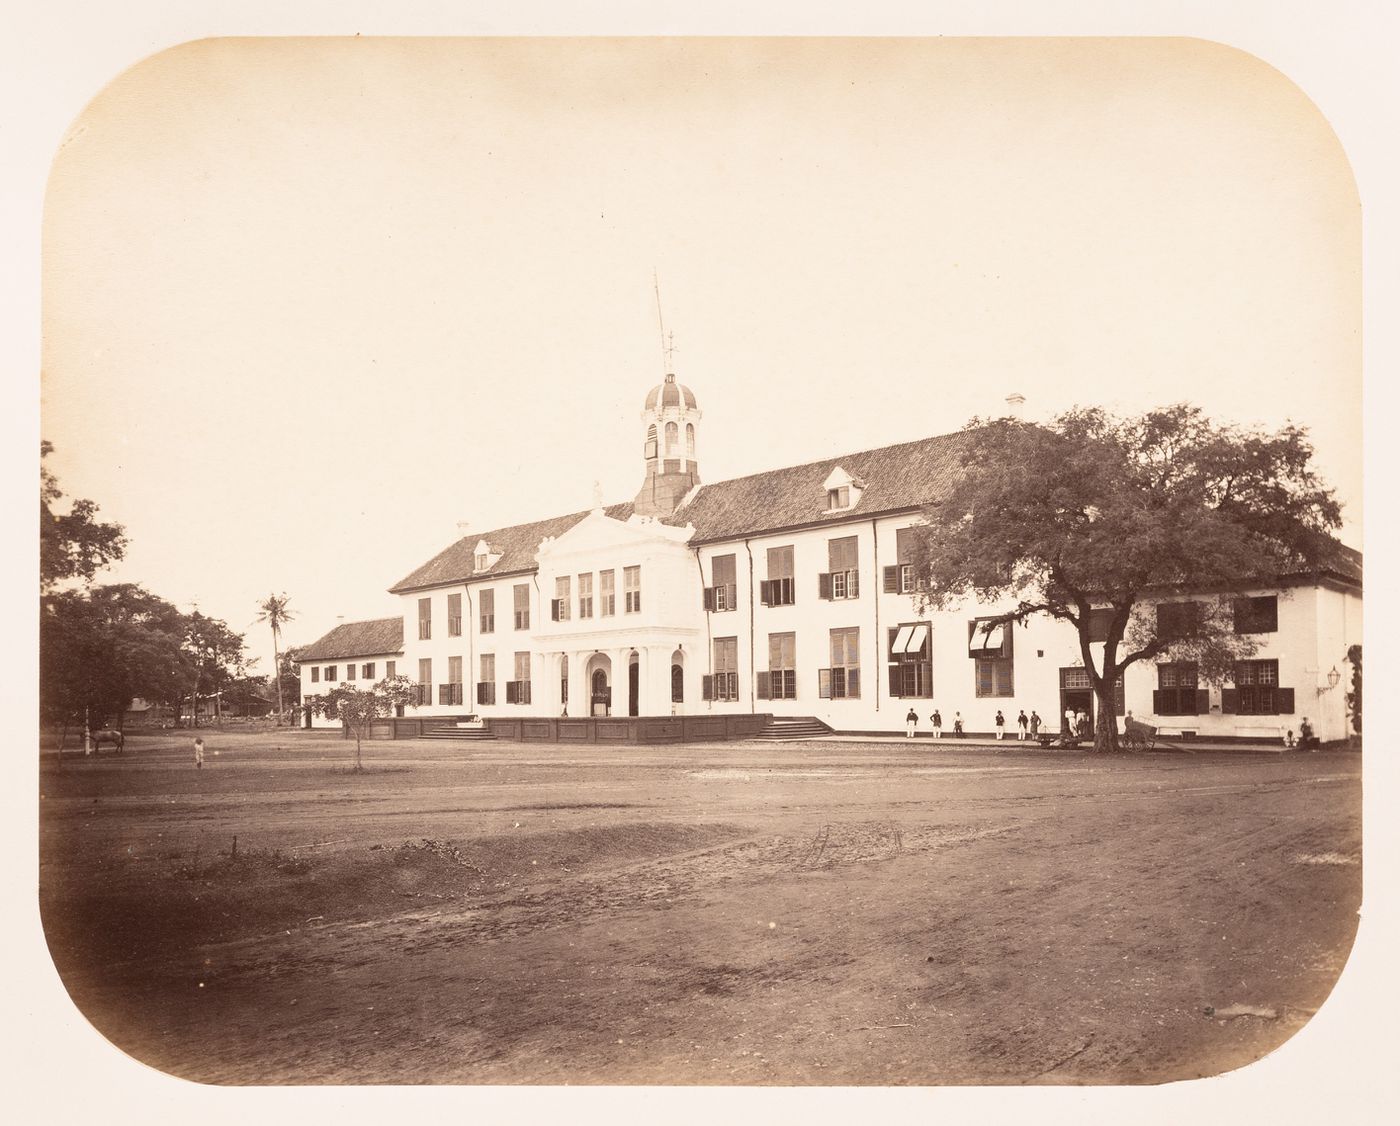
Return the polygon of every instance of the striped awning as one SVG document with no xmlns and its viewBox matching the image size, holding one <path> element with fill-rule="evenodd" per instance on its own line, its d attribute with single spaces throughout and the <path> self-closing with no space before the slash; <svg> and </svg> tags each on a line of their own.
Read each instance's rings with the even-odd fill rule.
<svg viewBox="0 0 1400 1126">
<path fill-rule="evenodd" d="M 900 626 L 890 651 L 892 655 L 917 654 L 923 651 L 928 641 L 929 633 L 929 626 L 925 623 Z"/>
<path fill-rule="evenodd" d="M 1005 624 L 979 623 L 974 632 L 969 644 L 969 654 L 975 656 L 979 656 L 991 651 L 999 653 L 1003 648 L 1005 637 Z"/>
</svg>

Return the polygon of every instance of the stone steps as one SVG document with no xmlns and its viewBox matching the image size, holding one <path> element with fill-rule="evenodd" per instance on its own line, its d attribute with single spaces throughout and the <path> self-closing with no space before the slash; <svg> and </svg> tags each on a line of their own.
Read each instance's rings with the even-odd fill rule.
<svg viewBox="0 0 1400 1126">
<path fill-rule="evenodd" d="M 755 738 L 766 741 L 794 741 L 821 737 L 832 734 L 832 728 L 814 717 L 774 717 Z"/>
</svg>

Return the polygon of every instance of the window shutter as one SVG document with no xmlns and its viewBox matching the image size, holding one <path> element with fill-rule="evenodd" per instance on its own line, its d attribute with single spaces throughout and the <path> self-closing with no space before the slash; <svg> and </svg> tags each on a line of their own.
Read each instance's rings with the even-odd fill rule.
<svg viewBox="0 0 1400 1126">
<path fill-rule="evenodd" d="M 773 601 L 771 593 L 772 585 L 771 580 L 760 580 L 760 603 L 766 606 L 772 605 Z"/>
<path fill-rule="evenodd" d="M 889 688 L 889 697 L 896 698 L 902 697 L 902 677 L 901 666 L 898 664 L 891 664 L 888 666 Z"/>
<path fill-rule="evenodd" d="M 715 610 L 714 599 L 714 588 L 706 586 L 703 590 L 702 605 L 703 609 L 707 612 Z"/>
<path fill-rule="evenodd" d="M 1289 715 L 1294 714 L 1294 688 L 1277 688 L 1278 714 Z"/>
<path fill-rule="evenodd" d="M 702 676 L 702 699 L 706 701 L 712 701 L 714 698 L 714 679 L 713 675 L 707 674 Z"/>
<path fill-rule="evenodd" d="M 1238 714 L 1239 689 L 1235 688 L 1222 688 L 1222 714 Z"/>
<path fill-rule="evenodd" d="M 832 596 L 832 585 L 830 573 L 822 573 L 818 575 L 819 583 L 819 598 L 823 600 L 831 600 Z"/>
<path fill-rule="evenodd" d="M 898 593 L 898 582 L 899 574 L 897 566 L 885 566 L 883 569 L 883 593 Z"/>
<path fill-rule="evenodd" d="M 1208 715 L 1210 710 L 1209 703 L 1209 690 L 1204 688 L 1195 690 L 1194 699 L 1194 712 L 1191 714 L 1200 715 Z"/>
<path fill-rule="evenodd" d="M 1153 703 L 1152 707 L 1154 715 L 1165 715 L 1172 714 L 1164 709 L 1164 689 L 1153 689 L 1152 696 Z"/>
<path fill-rule="evenodd" d="M 551 600 L 551 619 L 556 622 L 559 621 L 560 600 L 556 598 Z"/>
<path fill-rule="evenodd" d="M 764 671 L 758 671 L 756 674 L 756 699 L 767 700 L 772 698 L 771 688 L 770 684 L 771 680 L 771 673 Z"/>
<path fill-rule="evenodd" d="M 737 584 L 727 584 L 726 588 L 727 596 L 727 609 L 734 610 L 738 609 L 737 590 Z"/>
<path fill-rule="evenodd" d="M 831 669 L 820 669 L 818 674 L 819 682 L 819 698 L 827 699 L 831 698 L 832 693 L 831 688 Z"/>
<path fill-rule="evenodd" d="M 847 598 L 855 598 L 859 596 L 859 572 L 856 570 L 851 570 L 848 574 Z"/>
</svg>

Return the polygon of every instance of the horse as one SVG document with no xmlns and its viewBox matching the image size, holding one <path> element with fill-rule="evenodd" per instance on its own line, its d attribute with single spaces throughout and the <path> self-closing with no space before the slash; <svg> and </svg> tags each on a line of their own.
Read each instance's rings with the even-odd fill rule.
<svg viewBox="0 0 1400 1126">
<path fill-rule="evenodd" d="M 109 728 L 104 728 L 90 733 L 90 742 L 93 752 L 98 751 L 104 743 L 111 743 L 118 754 L 124 750 L 124 737 L 121 731 Z"/>
</svg>

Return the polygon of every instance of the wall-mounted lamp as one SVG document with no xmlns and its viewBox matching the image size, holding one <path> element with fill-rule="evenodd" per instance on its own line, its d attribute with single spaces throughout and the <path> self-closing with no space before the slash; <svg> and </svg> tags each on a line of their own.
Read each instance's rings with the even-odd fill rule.
<svg viewBox="0 0 1400 1126">
<path fill-rule="evenodd" d="M 1327 690 L 1335 689 L 1341 679 L 1341 675 L 1335 664 L 1327 675 Z"/>
</svg>

